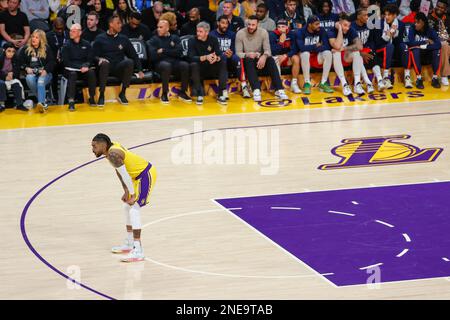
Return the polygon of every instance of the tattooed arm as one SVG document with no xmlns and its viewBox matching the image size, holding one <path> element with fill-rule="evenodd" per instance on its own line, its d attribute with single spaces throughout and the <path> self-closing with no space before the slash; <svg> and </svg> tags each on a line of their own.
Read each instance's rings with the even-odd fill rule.
<svg viewBox="0 0 450 320">
<path fill-rule="evenodd" d="M 347 46 L 345 49 L 345 51 L 349 51 L 350 52 L 362 50 L 363 47 L 362 42 L 359 38 L 355 38 L 352 44 Z"/>
</svg>

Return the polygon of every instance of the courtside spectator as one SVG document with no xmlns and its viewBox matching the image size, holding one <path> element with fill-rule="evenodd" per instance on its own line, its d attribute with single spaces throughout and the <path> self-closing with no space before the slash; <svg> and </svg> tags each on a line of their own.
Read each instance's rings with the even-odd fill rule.
<svg viewBox="0 0 450 320">
<path fill-rule="evenodd" d="M 122 23 L 122 25 L 126 25 L 129 21 L 132 10 L 129 6 L 126 0 L 118 0 L 117 6 L 115 11 L 112 13 L 119 16 Z"/>
<path fill-rule="evenodd" d="M 16 49 L 14 45 L 10 43 L 6 43 L 3 47 L 4 51 L 0 56 L 0 112 L 3 112 L 5 109 L 5 104 L 7 97 L 7 92 L 11 90 L 13 93 L 15 101 L 15 109 L 23 111 L 28 111 L 28 109 L 23 106 L 24 92 L 23 87 L 20 81 L 20 68 L 21 68 L 19 59 L 16 54 Z"/>
<path fill-rule="evenodd" d="M 169 31 L 172 35 L 173 34 L 180 36 L 180 31 L 178 28 L 178 22 L 177 15 L 173 12 L 166 12 L 162 14 L 160 20 L 165 20 L 169 22 Z"/>
<path fill-rule="evenodd" d="M 285 0 L 285 9 L 283 13 L 279 18 L 286 20 L 290 29 L 296 29 L 301 28 L 304 23 L 305 23 L 305 19 L 300 11 L 296 0 Z"/>
<path fill-rule="evenodd" d="M 227 3 L 231 3 L 232 5 L 232 15 L 238 17 L 240 17 L 243 21 L 246 17 L 245 12 L 241 4 L 238 0 L 224 0 L 219 3 L 219 5 L 218 9 L 216 13 L 216 18 L 217 18 L 225 14 L 225 15 L 229 16 L 228 15 L 224 13 L 223 6 Z"/>
<path fill-rule="evenodd" d="M 335 28 L 335 24 L 339 21 L 339 15 L 336 14 L 332 12 L 332 7 L 333 5 L 331 0 L 322 0 L 319 2 L 318 9 L 318 15 L 317 15 L 320 21 L 320 26 L 328 32 L 334 29 Z"/>
<path fill-rule="evenodd" d="M 96 75 L 93 67 L 94 61 L 93 51 L 89 42 L 85 40 L 81 39 L 81 25 L 74 23 L 70 29 L 70 40 L 62 47 L 62 60 L 65 69 L 64 72 L 65 76 L 68 81 L 67 86 L 67 94 L 69 107 L 69 111 L 75 111 L 75 105 L 76 83 L 77 79 L 82 79 L 87 80 L 89 95 L 89 104 L 94 107 L 95 105 Z"/>
<path fill-rule="evenodd" d="M 128 24 L 124 25 L 121 32 L 122 34 L 131 39 L 138 39 L 142 40 L 147 41 L 149 40 L 151 36 L 151 32 L 149 28 L 144 24 L 140 23 L 142 22 L 142 15 L 138 12 L 131 12 Z"/>
<path fill-rule="evenodd" d="M 20 4 L 20 0 L 8 0 L 8 10 L 4 11 L 0 13 L 0 33 L 2 37 L 4 42 L 9 42 L 13 44 L 18 48 L 22 47 L 28 42 L 30 35 L 30 31 L 29 22 L 27 17 L 19 8 Z"/>
<path fill-rule="evenodd" d="M 193 8 L 189 11 L 188 20 L 186 23 L 182 25 L 180 33 L 181 36 L 188 35 L 193 35 L 195 36 L 197 32 L 197 26 L 200 21 L 200 12 L 198 8 Z"/>
<path fill-rule="evenodd" d="M 243 18 L 244 20 L 249 17 L 256 14 L 256 10 L 258 5 L 265 2 L 262 0 L 245 0 L 241 2 L 241 7 L 244 12 L 244 16 Z"/>
<path fill-rule="evenodd" d="M 189 102 L 193 100 L 186 94 L 189 84 L 189 63 L 183 60 L 182 59 L 182 48 L 180 39 L 177 35 L 171 34 L 169 30 L 170 26 L 169 22 L 161 19 L 158 23 L 157 35 L 154 35 L 147 43 L 149 51 L 149 58 L 155 67 L 155 69 L 161 76 L 162 85 L 161 102 L 164 103 L 169 103 L 169 86 L 170 74 L 178 75 L 181 79 L 181 89 L 177 96 L 182 100 Z"/>
<path fill-rule="evenodd" d="M 95 40 L 96 36 L 97 36 L 105 31 L 101 29 L 98 26 L 99 22 L 99 18 L 97 12 L 93 11 L 91 11 L 87 16 L 86 23 L 86 27 L 83 31 L 81 37 L 83 39 L 91 43 Z"/>
<path fill-rule="evenodd" d="M 98 28 L 102 29 L 103 30 L 107 30 L 108 28 L 108 20 L 110 16 L 111 16 L 113 11 L 107 8 L 105 3 L 104 3 L 100 0 L 94 0 L 92 10 L 96 12 L 98 16 Z"/>
<path fill-rule="evenodd" d="M 327 82 L 332 63 L 332 55 L 328 37 L 326 30 L 320 26 L 320 19 L 316 16 L 311 16 L 303 28 L 298 30 L 296 36 L 297 48 L 299 49 L 304 80 L 305 82 L 303 90 L 304 94 L 310 94 L 312 86 L 310 76 L 310 70 L 311 66 L 317 69 L 322 69 L 322 77 L 319 86 L 319 90 L 326 93 L 332 93 L 334 92 Z"/>
<path fill-rule="evenodd" d="M 229 26 L 230 30 L 236 33 L 236 32 L 245 27 L 245 26 L 244 22 L 242 18 L 233 14 L 234 4 L 232 0 L 225 0 L 222 5 L 223 11 L 223 16 L 227 17 L 229 21 Z"/>
<path fill-rule="evenodd" d="M 302 93 L 298 85 L 298 80 L 300 69 L 300 59 L 299 57 L 295 39 L 295 32 L 289 29 L 287 20 L 281 19 L 277 21 L 277 28 L 273 31 L 269 33 L 271 51 L 277 65 L 279 71 L 281 74 L 281 67 L 285 67 L 290 66 L 292 75 L 291 84 L 291 91 L 294 93 Z"/>
<path fill-rule="evenodd" d="M 430 27 L 434 29 L 438 35 L 441 42 L 441 84 L 445 86 L 449 86 L 448 76 L 450 76 L 450 65 L 449 61 L 450 55 L 450 43 L 449 45 L 450 37 L 450 17 L 447 13 L 448 7 L 446 0 L 438 0 L 436 6 L 429 16 L 429 23 Z"/>
<path fill-rule="evenodd" d="M 218 39 L 220 48 L 224 58 L 227 62 L 227 66 L 228 70 L 236 73 L 239 78 L 241 84 L 242 94 L 244 98 L 249 98 L 251 97 L 248 89 L 245 76 L 245 72 L 240 58 L 236 55 L 235 48 L 235 38 L 236 34 L 229 29 L 229 22 L 226 16 L 220 16 L 217 22 L 217 29 L 213 30 L 210 34 Z"/>
<path fill-rule="evenodd" d="M 269 32 L 275 30 L 276 26 L 276 25 L 273 19 L 269 17 L 268 10 L 266 4 L 262 3 L 257 6 L 256 15 L 259 21 L 259 28 L 263 28 Z"/>
<path fill-rule="evenodd" d="M 219 44 L 218 39 L 210 35 L 209 36 L 210 27 L 207 22 L 202 21 L 197 26 L 197 36 L 189 40 L 188 47 L 188 55 L 190 62 L 191 77 L 193 82 L 193 88 L 197 95 L 197 104 L 202 104 L 203 102 L 204 91 L 201 83 L 201 79 L 207 77 L 214 77 L 215 79 L 219 78 L 219 90 L 217 96 L 217 101 L 221 104 L 226 104 L 228 96 L 227 91 L 227 82 L 228 76 L 226 59 L 223 59 Z"/>
<path fill-rule="evenodd" d="M 272 84 L 275 89 L 275 96 L 278 98 L 284 100 L 289 98 L 284 91 L 280 76 L 275 61 L 271 55 L 269 36 L 266 30 L 258 27 L 258 19 L 255 15 L 248 18 L 247 27 L 240 30 L 236 36 L 236 54 L 244 60 L 245 73 L 253 91 L 253 97 L 254 101 L 259 102 L 261 101 L 261 86 L 258 77 L 258 71 L 262 71 L 268 73 L 272 81 Z"/>
<path fill-rule="evenodd" d="M 104 33 L 97 36 L 93 44 L 94 58 L 97 62 L 98 68 L 99 90 L 99 97 L 97 103 L 98 106 L 104 106 L 104 94 L 108 76 L 113 75 L 121 80 L 122 87 L 117 100 L 122 104 L 129 104 L 126 95 L 126 90 L 129 86 L 135 67 L 139 72 L 139 78 L 143 78 L 142 66 L 138 56 L 133 46 L 128 38 L 120 34 L 122 28 L 122 24 L 119 16 L 114 15 L 109 18 L 109 29 Z"/>
<path fill-rule="evenodd" d="M 46 86 L 51 82 L 53 69 L 55 64 L 55 60 L 51 49 L 47 44 L 46 35 L 42 30 L 36 29 L 31 35 L 27 43 L 21 51 L 20 56 L 21 66 L 25 69 L 26 75 L 26 82 L 29 89 L 37 99 L 37 110 L 41 113 L 47 112 L 48 107 L 46 100 Z"/>
<path fill-rule="evenodd" d="M 46 20 L 49 18 L 49 5 L 48 0 L 22 0 L 20 6 L 20 10 L 27 15 L 31 31 L 33 31 L 36 29 L 40 29 L 44 31 L 49 31 L 49 26 Z"/>
<path fill-rule="evenodd" d="M 160 18 L 164 11 L 163 5 L 161 1 L 155 1 L 152 7 L 143 11 L 142 12 L 142 23 L 146 24 L 152 32 L 153 31 L 157 29 L 157 24 Z"/>
</svg>

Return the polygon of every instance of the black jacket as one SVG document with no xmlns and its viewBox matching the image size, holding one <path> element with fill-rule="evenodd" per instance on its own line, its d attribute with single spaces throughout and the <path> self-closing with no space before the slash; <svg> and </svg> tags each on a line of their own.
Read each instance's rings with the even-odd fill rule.
<svg viewBox="0 0 450 320">
<path fill-rule="evenodd" d="M 222 52 L 221 52 L 218 40 L 215 36 L 208 35 L 207 39 L 204 41 L 199 40 L 195 37 L 189 40 L 188 45 L 188 56 L 191 62 L 200 62 L 200 56 L 212 54 L 210 53 L 215 52 L 217 56 L 222 56 Z M 208 63 L 206 60 L 202 63 Z"/>
<path fill-rule="evenodd" d="M 149 52 L 150 61 L 155 64 L 160 61 L 164 61 L 173 62 L 181 59 L 182 55 L 182 47 L 180 39 L 177 35 L 170 34 L 169 36 L 165 37 L 161 37 L 157 35 L 153 36 L 147 43 L 147 47 Z M 157 50 L 161 48 L 163 49 L 163 53 L 157 53 Z"/>
<path fill-rule="evenodd" d="M 53 70 L 55 66 L 55 60 L 51 49 L 47 44 L 46 49 L 46 58 L 36 58 L 36 61 L 33 61 L 32 56 L 27 54 L 26 51 L 28 44 L 20 49 L 20 53 L 19 56 L 21 68 L 24 69 L 27 67 L 33 67 L 34 63 L 35 64 L 40 68 L 44 67 L 43 68 L 45 69 L 47 73 L 51 73 Z"/>
<path fill-rule="evenodd" d="M 14 55 L 12 59 L 13 74 L 13 78 L 15 79 L 19 79 L 20 75 L 20 63 L 19 59 L 17 55 Z M 5 81 L 7 75 L 6 73 L 2 71 L 3 65 L 4 65 L 5 55 L 3 52 L 0 56 L 0 79 L 4 81 Z"/>
<path fill-rule="evenodd" d="M 97 61 L 100 58 L 104 58 L 108 60 L 112 66 L 116 65 L 127 57 L 135 61 L 134 67 L 138 70 L 142 70 L 142 66 L 139 58 L 132 44 L 129 39 L 125 36 L 120 34 L 113 36 L 105 32 L 105 33 L 98 35 L 95 40 L 93 45 L 94 53 L 94 57 Z"/>
<path fill-rule="evenodd" d="M 93 65 L 94 59 L 93 50 L 89 42 L 80 38 L 80 42 L 76 43 L 72 40 L 70 40 L 63 46 L 62 51 L 62 61 L 65 67 L 69 67 L 79 69 L 82 67 L 89 67 Z"/>
</svg>

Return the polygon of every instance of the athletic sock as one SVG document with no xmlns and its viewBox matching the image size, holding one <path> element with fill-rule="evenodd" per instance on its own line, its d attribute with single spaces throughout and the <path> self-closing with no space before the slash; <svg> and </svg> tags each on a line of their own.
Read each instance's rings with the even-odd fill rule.
<svg viewBox="0 0 450 320">
<path fill-rule="evenodd" d="M 133 232 L 127 232 L 127 236 L 128 244 L 131 245 L 132 245 L 134 241 Z"/>
<path fill-rule="evenodd" d="M 133 244 L 135 249 L 137 250 L 135 251 L 142 252 L 142 249 L 140 240 L 134 240 Z"/>
<path fill-rule="evenodd" d="M 409 69 L 405 69 L 404 72 L 405 77 L 408 76 L 410 76 L 410 70 Z"/>
<path fill-rule="evenodd" d="M 387 69 L 385 69 L 383 73 L 383 78 L 385 78 L 389 77 L 389 70 Z"/>
</svg>

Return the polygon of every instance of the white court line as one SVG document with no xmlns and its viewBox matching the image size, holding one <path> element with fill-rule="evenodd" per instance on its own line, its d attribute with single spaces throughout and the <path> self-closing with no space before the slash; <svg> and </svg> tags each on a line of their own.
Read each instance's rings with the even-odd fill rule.
<svg viewBox="0 0 450 320">
<path fill-rule="evenodd" d="M 361 270 L 369 269 L 372 268 L 383 265 L 383 263 L 378 263 L 376 264 L 364 267 L 358 268 Z"/>
<path fill-rule="evenodd" d="M 354 201 L 352 201 L 352 204 L 356 205 L 360 204 L 358 202 Z"/>
<path fill-rule="evenodd" d="M 243 208 L 238 208 L 240 207 L 236 208 L 229 208 L 229 210 L 240 210 Z"/>
<path fill-rule="evenodd" d="M 218 276 L 236 278 L 253 278 L 274 279 L 297 278 L 301 278 L 316 277 L 316 274 L 283 276 L 284 275 L 276 276 L 278 275 L 270 276 L 246 275 L 220 273 L 203 271 L 184 268 L 171 265 L 160 262 L 150 258 L 146 257 L 145 260 L 164 267 L 180 271 L 186 272 L 206 275 L 213 276 Z M 334 275 L 334 273 L 327 273 L 325 274 L 320 274 L 323 276 Z"/>
<path fill-rule="evenodd" d="M 338 286 L 321 274 L 314 269 L 303 261 L 281 246 L 273 240 L 265 235 L 260 231 L 248 223 L 237 216 L 231 213 L 228 209 L 224 207 L 214 199 L 210 200 L 225 210 L 235 218 L 268 241 L 273 245 L 285 253 L 293 259 L 298 263 L 306 267 L 313 272 L 315 276 L 319 275 L 324 280 L 334 287 L 339 288 Z M 331 273 L 325 273 L 325 275 L 329 275 Z"/>
<path fill-rule="evenodd" d="M 447 262 L 449 262 L 450 260 L 450 259 L 449 259 L 445 257 L 442 258 L 442 259 Z"/>
<path fill-rule="evenodd" d="M 355 216 L 355 214 L 348 213 L 337 211 L 330 210 L 327 212 L 332 213 L 334 213 L 344 215 L 351 216 Z"/>
<path fill-rule="evenodd" d="M 375 222 L 385 225 L 391 228 L 394 228 L 394 225 L 392 225 L 383 221 L 379 220 L 375 220 Z"/>
<path fill-rule="evenodd" d="M 301 208 L 297 207 L 271 207 L 271 209 L 275 209 L 286 210 L 301 210 Z M 230 208 L 229 210 L 231 210 Z"/>
<path fill-rule="evenodd" d="M 146 257 L 145 260 L 152 263 L 168 268 L 180 271 L 199 274 L 214 276 L 230 277 L 235 278 L 253 278 L 276 279 L 295 278 L 299 278 L 316 277 L 318 274 L 302 275 L 272 275 L 266 276 L 248 275 L 230 274 L 210 272 L 198 270 L 189 269 L 175 266 L 168 264 Z M 214 212 L 224 212 L 224 209 L 228 210 L 235 209 L 243 209 L 241 208 L 230 208 L 228 209 L 221 207 L 220 208 L 207 210 L 197 211 L 185 213 L 163 218 L 153 221 L 142 226 L 144 228 L 158 223 L 164 221 L 181 217 L 199 214 Z M 325 276 L 334 275 L 334 273 L 326 273 L 318 275 Z"/>
<path fill-rule="evenodd" d="M 405 239 L 407 242 L 411 242 L 411 240 L 409 236 L 407 235 L 409 234 L 403 233 L 403 235 Z"/>
<path fill-rule="evenodd" d="M 407 253 L 409 250 L 410 249 L 405 249 L 395 257 L 400 257 Z"/>
</svg>

